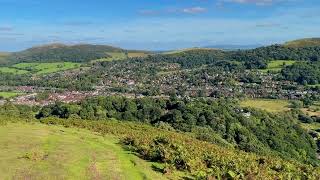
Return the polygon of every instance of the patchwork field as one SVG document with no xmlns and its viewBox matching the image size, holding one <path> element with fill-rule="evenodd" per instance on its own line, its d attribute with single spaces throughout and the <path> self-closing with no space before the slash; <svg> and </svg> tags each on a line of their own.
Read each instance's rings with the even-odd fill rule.
<svg viewBox="0 0 320 180">
<path fill-rule="evenodd" d="M 138 57 L 142 57 L 147 56 L 147 53 L 143 52 L 128 52 L 127 54 L 123 52 L 109 52 L 108 54 L 113 57 L 106 58 L 95 60 L 92 62 L 97 62 L 112 61 L 123 60 L 129 57 L 129 58 Z"/>
<path fill-rule="evenodd" d="M 37 74 L 46 74 L 51 73 L 68 70 L 71 69 L 79 68 L 81 64 L 77 63 L 67 62 L 59 62 L 57 63 L 20 63 L 13 66 L 15 68 L 25 70 L 32 72 L 34 72 Z"/>
<path fill-rule="evenodd" d="M 17 96 L 22 95 L 25 93 L 13 92 L 0 92 L 0 97 L 7 98 L 11 98 Z"/>
<path fill-rule="evenodd" d="M 241 106 L 244 107 L 250 107 L 262 109 L 271 112 L 281 112 L 289 110 L 289 102 L 286 100 L 282 100 L 264 99 L 248 99 L 241 102 L 240 103 Z"/>
<path fill-rule="evenodd" d="M 58 72 L 72 69 L 79 68 L 81 64 L 80 63 L 64 62 L 60 62 L 56 63 L 21 63 L 14 65 L 10 67 L 2 67 L 0 68 L 0 72 L 6 73 L 23 74 L 27 74 L 29 73 L 41 75 L 42 74 L 46 74 Z"/>
<path fill-rule="evenodd" d="M 112 136 L 101 136 L 86 130 L 81 130 L 74 128 L 65 128 L 58 126 L 49 126 L 35 123 L 31 124 L 17 123 L 8 123 L 10 124 L 0 126 L 0 145 L 1 149 L 0 154 L 0 179 L 166 179 L 162 175 L 152 170 L 151 163 L 142 160 L 130 153 L 126 151 L 118 144 L 118 140 Z"/>
<path fill-rule="evenodd" d="M 269 72 L 267 71 L 277 72 L 281 71 L 283 67 L 292 65 L 297 61 L 285 60 L 274 60 L 276 61 L 272 61 L 268 63 L 268 65 L 267 69 L 260 70 L 263 72 Z"/>
</svg>

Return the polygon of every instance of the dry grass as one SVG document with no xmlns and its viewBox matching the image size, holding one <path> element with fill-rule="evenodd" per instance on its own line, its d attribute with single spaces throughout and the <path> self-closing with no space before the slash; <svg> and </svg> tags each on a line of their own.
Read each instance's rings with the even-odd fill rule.
<svg viewBox="0 0 320 180">
<path fill-rule="evenodd" d="M 58 126 L 48 126 L 35 123 L 35 124 L 10 123 L 4 126 L 0 126 L 0 179 L 97 179 L 142 179 L 146 177 L 149 179 L 165 179 L 162 175 L 155 172 L 151 169 L 151 164 L 141 160 L 135 164 L 131 162 L 137 161 L 137 157 L 123 150 L 118 144 L 118 140 L 112 136 L 108 136 L 104 137 L 93 133 L 89 131 L 69 128 L 68 129 Z"/>
</svg>

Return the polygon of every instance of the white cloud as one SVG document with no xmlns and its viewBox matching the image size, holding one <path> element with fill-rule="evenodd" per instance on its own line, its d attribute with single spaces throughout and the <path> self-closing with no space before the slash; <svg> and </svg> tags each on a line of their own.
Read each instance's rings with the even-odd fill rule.
<svg viewBox="0 0 320 180">
<path fill-rule="evenodd" d="M 206 8 L 198 7 L 191 7 L 193 8 L 188 8 L 182 9 L 182 12 L 185 13 L 194 14 L 206 12 L 208 10 Z"/>
<path fill-rule="evenodd" d="M 264 5 L 272 5 L 273 3 L 281 1 L 282 0 L 223 0 L 226 2 L 231 2 L 245 4 L 254 4 L 263 6 Z"/>
</svg>

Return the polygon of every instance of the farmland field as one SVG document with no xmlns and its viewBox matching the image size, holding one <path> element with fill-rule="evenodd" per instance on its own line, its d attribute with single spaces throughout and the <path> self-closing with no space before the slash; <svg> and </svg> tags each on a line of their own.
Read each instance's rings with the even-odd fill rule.
<svg viewBox="0 0 320 180">
<path fill-rule="evenodd" d="M 148 53 L 142 52 L 129 52 L 128 55 L 128 57 L 132 58 L 135 57 L 144 57 L 148 55 Z"/>
<path fill-rule="evenodd" d="M 7 98 L 11 98 L 16 96 L 23 95 L 23 93 L 15 92 L 0 92 L 0 97 Z"/>
<path fill-rule="evenodd" d="M 60 62 L 56 63 L 20 63 L 13 66 L 13 68 L 24 70 L 37 74 L 46 74 L 53 73 L 61 71 L 63 71 L 80 67 L 80 64 L 78 63 L 66 62 Z"/>
<path fill-rule="evenodd" d="M 92 61 L 95 62 L 112 61 L 122 60 L 126 59 L 127 57 L 131 58 L 136 57 L 143 57 L 147 55 L 147 53 L 141 52 L 128 52 L 127 56 L 124 52 L 109 52 L 111 53 L 107 53 L 112 57 L 106 58 L 96 60 Z"/>
<path fill-rule="evenodd" d="M 72 69 L 79 68 L 81 64 L 80 63 L 64 62 L 60 62 L 56 63 L 22 63 L 16 64 L 10 67 L 0 67 L 0 72 L 5 73 L 11 73 L 20 75 L 22 74 L 26 74 L 30 73 L 39 75 L 44 74 L 54 73 L 56 72 L 68 70 Z"/>
<path fill-rule="evenodd" d="M 12 67 L 0 67 L 0 72 L 3 73 L 11 73 L 20 75 L 22 74 L 26 74 L 30 72 L 26 70 L 17 69 Z"/>
<path fill-rule="evenodd" d="M 282 100 L 264 99 L 248 99 L 241 102 L 240 103 L 241 106 L 244 107 L 250 107 L 262 109 L 271 112 L 281 112 L 289 110 L 289 102 L 286 100 Z"/>
<path fill-rule="evenodd" d="M 266 69 L 260 70 L 263 72 L 269 72 L 267 71 L 277 72 L 281 71 L 283 67 L 292 65 L 297 61 L 285 60 L 274 60 L 276 61 L 272 61 L 268 63 L 268 67 Z"/>
<path fill-rule="evenodd" d="M 81 130 L 74 128 L 65 128 L 58 126 L 48 126 L 36 123 L 32 124 L 22 123 L 10 123 L 0 127 L 0 144 L 1 148 L 0 155 L 0 179 L 165 179 L 161 174 L 152 170 L 151 163 L 142 160 L 130 153 L 126 151 L 118 144 L 118 140 L 112 136 L 102 136 L 86 130 Z"/>
</svg>

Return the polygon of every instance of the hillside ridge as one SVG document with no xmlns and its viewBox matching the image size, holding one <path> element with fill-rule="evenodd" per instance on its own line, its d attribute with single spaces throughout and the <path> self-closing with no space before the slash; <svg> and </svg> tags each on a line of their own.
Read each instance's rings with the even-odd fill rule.
<svg viewBox="0 0 320 180">
<path fill-rule="evenodd" d="M 304 39 L 299 39 L 291 41 L 286 42 L 284 45 L 284 46 L 289 47 L 301 48 L 302 47 L 311 47 L 320 46 L 320 38 L 302 38 Z"/>
</svg>

